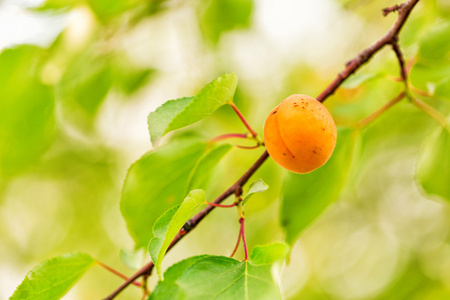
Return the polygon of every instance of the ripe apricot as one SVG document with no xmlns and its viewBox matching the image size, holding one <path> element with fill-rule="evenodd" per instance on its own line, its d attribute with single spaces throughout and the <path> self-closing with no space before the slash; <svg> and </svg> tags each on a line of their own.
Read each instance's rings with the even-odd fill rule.
<svg viewBox="0 0 450 300">
<path fill-rule="evenodd" d="M 308 173 L 324 165 L 331 155 L 335 147 L 337 134 L 335 124 L 331 115 L 325 107 L 317 100 L 309 96 L 296 94 L 290 96 L 284 100 L 276 107 L 271 111 L 265 122 L 264 129 L 264 140 L 266 148 L 271 157 L 281 166 L 295 173 Z"/>
</svg>

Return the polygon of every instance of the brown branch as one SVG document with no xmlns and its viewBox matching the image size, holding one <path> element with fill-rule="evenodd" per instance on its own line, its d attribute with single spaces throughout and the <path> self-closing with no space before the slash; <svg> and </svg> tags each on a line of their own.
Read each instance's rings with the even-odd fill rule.
<svg viewBox="0 0 450 300">
<path fill-rule="evenodd" d="M 400 10 L 400 8 L 405 4 L 400 4 L 402 5 L 395 5 L 391 7 L 383 8 L 382 10 L 383 16 L 387 16 L 389 13 Z"/>
<path fill-rule="evenodd" d="M 407 72 L 406 70 L 404 58 L 398 43 L 398 36 L 396 36 L 396 38 L 394 42 L 392 42 L 392 48 L 396 55 L 397 59 L 399 63 L 400 69 L 400 73 L 402 81 L 404 81 L 405 85 L 407 85 Z"/>
<path fill-rule="evenodd" d="M 150 273 L 153 268 L 154 264 L 151 260 L 147 265 L 144 266 L 139 270 L 132 276 L 129 278 L 108 296 L 103 300 L 109 300 L 113 299 L 123 290 L 129 285 L 133 282 L 140 277 Z"/>
<path fill-rule="evenodd" d="M 410 13 L 419 0 L 410 0 L 398 7 L 398 17 L 394 24 L 386 34 L 377 42 L 362 52 L 355 58 L 348 63 L 346 69 L 340 73 L 337 77 L 317 98 L 318 101 L 322 102 L 332 95 L 335 91 L 343 82 L 346 79 L 365 63 L 377 52 L 387 44 L 392 44 L 395 38 L 398 34 Z M 269 156 L 266 150 L 251 167 L 231 186 L 216 199 L 213 203 L 219 204 L 229 196 L 236 192 L 239 194 L 243 186 L 255 172 L 264 162 Z M 187 222 L 183 228 L 172 241 L 167 251 L 168 251 L 188 233 L 197 226 L 200 221 L 214 209 L 214 206 L 208 206 L 202 211 Z M 117 295 L 128 285 L 137 278 L 141 276 L 150 274 L 154 265 L 150 262 L 138 271 L 104 300 L 111 300 Z"/>
<path fill-rule="evenodd" d="M 378 41 L 368 48 L 361 52 L 359 54 L 357 57 L 347 63 L 346 69 L 343 70 L 334 80 L 317 98 L 318 101 L 322 102 L 336 91 L 337 88 L 352 74 L 362 65 L 369 61 L 372 56 L 381 49 L 388 44 L 392 44 L 395 40 L 408 17 L 411 11 L 414 7 L 420 0 L 411 0 L 401 5 L 398 9 L 398 17 L 393 25 L 385 35 L 381 37 Z"/>
</svg>

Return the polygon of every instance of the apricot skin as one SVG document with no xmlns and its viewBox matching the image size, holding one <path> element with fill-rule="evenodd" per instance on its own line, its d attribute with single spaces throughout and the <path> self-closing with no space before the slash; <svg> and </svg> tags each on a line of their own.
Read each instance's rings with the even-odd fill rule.
<svg viewBox="0 0 450 300">
<path fill-rule="evenodd" d="M 335 124 L 331 115 L 325 107 L 317 100 L 309 96 L 296 94 L 288 97 L 272 110 L 266 120 L 264 127 L 264 142 L 267 150 L 271 157 L 281 166 L 295 173 L 308 173 L 324 165 L 330 157 L 335 147 L 337 134 Z"/>
</svg>

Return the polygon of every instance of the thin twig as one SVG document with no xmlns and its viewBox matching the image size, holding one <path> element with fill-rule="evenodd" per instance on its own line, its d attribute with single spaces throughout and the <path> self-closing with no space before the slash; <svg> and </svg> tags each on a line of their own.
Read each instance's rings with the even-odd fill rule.
<svg viewBox="0 0 450 300">
<path fill-rule="evenodd" d="M 250 146 L 234 145 L 236 147 L 240 149 L 243 149 L 250 150 L 259 148 L 261 146 L 260 144 L 256 144 L 258 145 Z"/>
<path fill-rule="evenodd" d="M 206 201 L 207 204 L 213 206 L 217 207 L 228 208 L 234 207 L 238 204 L 236 203 L 235 203 L 227 205 L 223 204 L 219 204 L 213 203 Z"/>
<path fill-rule="evenodd" d="M 322 102 L 336 91 L 336 90 L 344 81 L 346 79 L 357 70 L 360 66 L 369 61 L 372 56 L 386 45 L 391 44 L 393 40 L 399 33 L 401 29 L 408 17 L 411 11 L 414 7 L 420 0 L 410 0 L 403 4 L 398 9 L 398 17 L 393 25 L 385 35 L 381 37 L 378 41 L 368 48 L 361 52 L 360 52 L 358 56 L 352 60 L 348 62 L 346 68 L 341 72 L 338 75 L 334 80 L 317 98 L 318 101 Z"/>
<path fill-rule="evenodd" d="M 445 116 L 443 115 L 433 107 L 425 102 L 422 101 L 416 98 L 412 98 L 412 103 L 417 107 L 426 113 L 435 120 L 439 123 L 445 128 L 447 128 L 448 122 Z"/>
<path fill-rule="evenodd" d="M 419 95 L 424 97 L 428 97 L 432 96 L 429 92 L 418 89 L 412 85 L 410 85 L 410 90 L 415 93 Z"/>
<path fill-rule="evenodd" d="M 374 44 L 362 52 L 355 58 L 349 62 L 345 70 L 340 73 L 333 81 L 317 98 L 320 102 L 325 101 L 328 97 L 332 95 L 335 91 L 345 80 L 365 63 L 377 52 L 386 45 L 391 43 L 394 36 L 398 35 L 407 18 L 412 10 L 419 0 L 410 0 L 400 6 L 398 17 L 394 24 L 384 36 Z M 216 199 L 213 203 L 220 203 L 244 185 L 253 174 L 264 162 L 269 156 L 266 150 L 258 159 L 244 174 L 236 183 L 231 186 Z M 209 206 L 188 221 L 189 226 L 180 231 L 169 246 L 168 251 L 177 243 L 189 232 L 196 227 L 199 222 L 214 209 L 214 206 Z M 128 280 L 109 296 L 105 300 L 113 299 L 122 290 L 134 280 L 145 274 L 150 274 L 153 268 L 153 263 L 151 262 L 142 268 Z"/>
<path fill-rule="evenodd" d="M 128 278 L 127 276 L 112 268 L 106 265 L 99 261 L 96 261 L 97 264 L 110 272 L 114 274 L 123 279 L 128 280 Z M 134 282 L 130 282 L 137 287 L 141 287 L 141 284 L 138 282 L 132 281 Z"/>
<path fill-rule="evenodd" d="M 394 51 L 398 60 L 400 68 L 400 73 L 401 77 L 404 82 L 406 87 L 407 87 L 407 72 L 405 67 L 405 63 L 402 52 L 401 51 L 398 42 L 398 36 L 396 36 L 394 41 L 391 44 Z"/>
<path fill-rule="evenodd" d="M 240 225 L 241 237 L 243 242 L 243 246 L 245 255 L 245 261 L 249 260 L 248 259 L 248 252 L 246 240 L 245 235 L 245 220 L 242 216 L 239 220 Z"/>
<path fill-rule="evenodd" d="M 212 139 L 211 138 L 211 142 L 216 142 L 227 139 L 234 138 L 247 139 L 252 137 L 246 134 L 231 133 L 229 134 L 224 134 L 216 137 Z"/>
<path fill-rule="evenodd" d="M 395 5 L 391 7 L 383 8 L 382 10 L 383 16 L 387 16 L 390 13 L 398 10 L 405 4 L 400 4 L 402 5 Z"/>
<path fill-rule="evenodd" d="M 232 257 L 235 255 L 235 254 L 240 244 L 241 238 L 241 230 L 239 227 L 239 232 L 238 239 L 231 255 L 229 256 Z"/>
<path fill-rule="evenodd" d="M 245 126 L 249 131 L 254 138 L 255 136 L 256 138 L 257 134 L 251 127 L 245 118 L 234 103 L 232 102 L 229 103 L 229 104 L 233 109 L 241 120 Z"/>
<path fill-rule="evenodd" d="M 150 274 L 152 269 L 154 265 L 152 261 L 148 263 L 136 272 L 133 276 L 129 278 L 121 285 L 108 296 L 103 300 L 109 300 L 113 299 L 123 290 L 138 278 L 144 275 L 149 274 Z"/>
<path fill-rule="evenodd" d="M 405 97 L 405 92 L 401 92 L 401 93 L 391 100 L 384 105 L 376 111 L 358 123 L 358 127 L 364 127 L 378 117 L 384 112 L 397 103 Z"/>
<path fill-rule="evenodd" d="M 149 293 L 148 284 L 148 280 L 149 274 L 146 274 L 142 276 L 143 282 L 142 287 L 143 291 L 143 295 L 141 299 L 144 300 L 146 300 L 148 297 Z"/>
</svg>

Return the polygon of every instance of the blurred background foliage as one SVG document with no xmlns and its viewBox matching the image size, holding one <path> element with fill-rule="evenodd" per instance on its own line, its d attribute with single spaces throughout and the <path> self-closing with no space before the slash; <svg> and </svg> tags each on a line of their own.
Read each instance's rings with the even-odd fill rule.
<svg viewBox="0 0 450 300">
<path fill-rule="evenodd" d="M 196 94 L 200 88 L 220 74 L 235 71 L 240 79 L 235 102 L 260 135 L 268 111 L 293 92 L 317 96 L 352 57 L 375 41 L 391 26 L 396 16 L 381 17 L 380 8 L 395 5 L 394 1 L 322 0 L 318 1 L 222 0 L 70 0 L 26 1 L 3 0 L 0 4 L 0 206 L 0 299 L 7 299 L 29 270 L 43 260 L 65 252 L 84 251 L 128 275 L 149 257 L 134 249 L 119 209 L 120 192 L 128 167 L 151 148 L 146 122 L 148 113 L 167 100 Z M 305 231 L 293 247 L 290 265 L 282 268 L 281 284 L 285 299 L 450 299 L 450 224 L 448 203 L 438 196 L 429 197 L 415 184 L 414 174 L 416 162 L 428 135 L 438 127 L 436 122 L 405 100 L 384 114 L 362 131 L 360 138 L 360 157 L 337 202 L 331 205 L 323 216 Z M 411 83 L 434 97 L 417 96 L 448 116 L 450 111 L 450 3 L 445 0 L 422 0 L 414 10 L 399 38 L 407 60 L 412 62 Z M 399 77 L 398 65 L 392 51 L 383 50 L 354 76 L 326 102 L 338 125 L 350 127 L 397 95 L 403 86 L 391 78 Z M 254 177 L 263 179 L 270 187 L 268 191 L 254 196 L 246 206 L 248 242 L 250 246 L 285 239 L 279 220 L 280 192 L 285 172 L 269 159 Z M 225 255 L 232 251 L 238 232 L 238 222 L 234 211 L 217 210 L 172 251 L 164 262 L 165 267 L 185 257 L 203 253 Z M 251 151 L 235 149 L 215 168 L 207 194 L 211 200 L 235 181 L 260 154 L 260 150 Z M 121 280 L 98 268 L 87 274 L 64 299 L 98 299 L 104 297 L 120 284 Z M 224 106 L 213 115 L 183 131 L 207 139 L 225 133 L 246 131 L 230 108 Z M 140 292 L 131 286 L 116 299 L 138 299 Z M 450 180 L 444 169 L 436 169 L 435 176 L 444 178 L 443 185 Z M 449 152 L 440 153 L 443 161 L 448 160 Z"/>
</svg>

